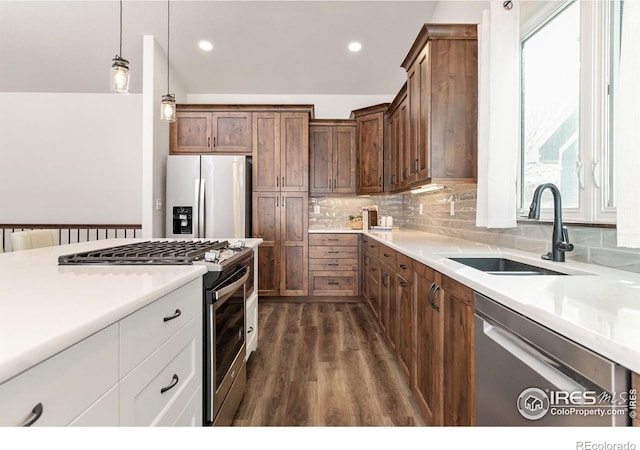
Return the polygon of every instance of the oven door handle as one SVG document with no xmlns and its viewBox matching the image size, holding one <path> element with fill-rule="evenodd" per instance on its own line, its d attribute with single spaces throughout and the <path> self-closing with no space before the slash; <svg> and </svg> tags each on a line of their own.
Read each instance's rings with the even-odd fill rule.
<svg viewBox="0 0 640 450">
<path fill-rule="evenodd" d="M 230 284 L 219 289 L 214 291 L 214 302 L 234 292 L 247 281 L 249 276 L 249 272 L 247 268 L 243 266 L 243 268 L 237 271 L 234 275 L 241 273 L 243 270 L 246 273 L 238 280 Z"/>
</svg>

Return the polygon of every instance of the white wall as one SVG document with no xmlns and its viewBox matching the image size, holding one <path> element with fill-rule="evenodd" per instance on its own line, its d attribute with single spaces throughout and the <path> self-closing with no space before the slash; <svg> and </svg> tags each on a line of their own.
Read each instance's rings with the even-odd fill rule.
<svg viewBox="0 0 640 450">
<path fill-rule="evenodd" d="M 160 107 L 162 95 L 167 94 L 167 62 L 166 55 L 158 44 L 154 36 L 143 36 L 143 73 L 142 128 L 142 184 L 142 238 L 165 237 L 165 190 L 166 158 L 169 153 L 169 123 L 160 120 Z M 175 94 L 177 103 L 185 101 L 186 96 L 181 83 L 171 70 L 170 87 L 171 93 Z M 159 200 L 162 205 L 159 209 L 155 206 Z"/>
<path fill-rule="evenodd" d="M 438 2 L 431 18 L 430 23 L 480 23 L 482 16 L 482 9 L 489 9 L 489 2 L 481 0 L 471 1 L 459 1 L 449 0 Z"/>
<path fill-rule="evenodd" d="M 315 105 L 315 118 L 322 119 L 348 119 L 352 110 L 387 102 L 391 102 L 395 96 L 395 93 L 390 95 L 315 95 L 311 94 L 305 95 L 264 95 L 242 94 L 188 94 L 186 103 L 193 104 L 310 104 Z"/>
<path fill-rule="evenodd" d="M 127 224 L 138 224 L 141 220 L 141 108 L 142 96 L 138 94 L 122 95 L 110 94 L 50 93 L 0 93 L 0 223 Z"/>
</svg>

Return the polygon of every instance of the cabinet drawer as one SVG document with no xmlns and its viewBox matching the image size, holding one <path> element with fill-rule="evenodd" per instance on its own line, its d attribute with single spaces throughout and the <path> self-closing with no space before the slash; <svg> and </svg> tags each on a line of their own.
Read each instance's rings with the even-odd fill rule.
<svg viewBox="0 0 640 450">
<path fill-rule="evenodd" d="M 42 404 L 42 412 L 38 420 L 34 422 L 33 426 L 63 426 L 70 423 L 118 382 L 118 325 L 114 324 L 93 335 L 0 385 L 0 426 L 22 426 L 32 415 L 32 411 L 37 404 Z"/>
<path fill-rule="evenodd" d="M 380 264 L 378 259 L 370 256 L 369 260 L 368 275 L 377 279 L 379 279 L 380 273 Z"/>
<path fill-rule="evenodd" d="M 357 272 L 342 272 L 338 274 L 330 271 L 314 271 L 310 273 L 309 285 L 311 294 L 315 296 L 353 296 L 357 295 L 357 290 L 358 276 Z"/>
<path fill-rule="evenodd" d="M 202 389 L 198 389 L 187 406 L 183 411 L 178 418 L 172 425 L 174 427 L 202 427 L 202 415 L 203 411 L 202 402 Z M 161 422 L 160 426 L 164 426 L 166 424 Z"/>
<path fill-rule="evenodd" d="M 124 319 L 120 322 L 120 377 L 124 377 L 162 344 L 202 311 L 202 279 L 198 278 L 134 313 Z"/>
<path fill-rule="evenodd" d="M 348 258 L 353 259 L 358 257 L 358 251 L 357 247 L 339 246 L 309 246 L 309 258 Z"/>
<path fill-rule="evenodd" d="M 379 250 L 379 257 L 382 263 L 386 264 L 391 268 L 395 268 L 396 262 L 397 252 L 394 250 L 384 245 L 380 245 Z"/>
<path fill-rule="evenodd" d="M 376 257 L 378 256 L 380 245 L 378 242 L 373 239 L 369 238 L 364 247 L 363 245 L 363 249 L 368 252 L 372 255 Z"/>
<path fill-rule="evenodd" d="M 413 279 L 413 273 L 414 267 L 417 263 L 407 256 L 402 253 L 397 252 L 396 257 L 396 262 L 395 269 L 398 275 L 402 276 L 405 280 L 412 281 Z"/>
<path fill-rule="evenodd" d="M 174 423 L 191 399 L 193 395 L 202 386 L 202 316 L 198 315 L 120 382 L 120 426 L 149 426 Z M 171 388 L 164 392 L 160 391 L 166 388 Z"/>
<path fill-rule="evenodd" d="M 325 233 L 321 234 L 315 233 L 309 233 L 309 246 L 316 245 L 343 246 L 357 246 L 358 242 L 358 234 L 343 234 Z"/>
<path fill-rule="evenodd" d="M 435 276 L 435 273 L 433 269 L 421 263 L 414 261 L 413 262 L 413 269 L 415 273 L 424 278 L 431 280 L 433 280 Z"/>
<path fill-rule="evenodd" d="M 309 259 L 309 270 L 322 271 L 357 271 L 359 266 L 357 258 L 347 258 L 343 259 L 331 258 L 325 259 Z"/>
</svg>

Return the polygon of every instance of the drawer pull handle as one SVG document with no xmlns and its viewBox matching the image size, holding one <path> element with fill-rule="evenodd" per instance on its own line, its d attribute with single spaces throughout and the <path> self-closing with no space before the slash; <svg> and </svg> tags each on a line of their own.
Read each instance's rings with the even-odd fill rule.
<svg viewBox="0 0 640 450">
<path fill-rule="evenodd" d="M 339 241 L 339 239 L 337 238 L 328 238 L 327 241 Z"/>
<path fill-rule="evenodd" d="M 326 253 L 331 254 L 338 254 L 341 252 L 337 251 L 329 251 Z"/>
<path fill-rule="evenodd" d="M 172 380 L 171 384 L 165 387 L 161 388 L 160 393 L 162 394 L 176 386 L 179 381 L 179 378 L 177 374 L 174 374 L 172 378 Z"/>
<path fill-rule="evenodd" d="M 408 287 L 409 285 L 408 283 L 404 281 L 401 281 L 399 282 L 400 286 L 404 287 Z"/>
<path fill-rule="evenodd" d="M 388 257 L 392 256 L 391 255 L 384 253 L 383 252 L 383 256 L 388 258 Z"/>
<path fill-rule="evenodd" d="M 38 403 L 31 411 L 31 415 L 27 420 L 23 426 L 25 427 L 29 427 L 33 425 L 41 416 L 43 412 L 43 407 L 42 403 Z"/>
<path fill-rule="evenodd" d="M 330 266 L 339 266 L 339 264 L 337 263 L 330 263 L 326 265 Z"/>
<path fill-rule="evenodd" d="M 248 334 L 254 331 L 254 328 L 251 326 L 250 326 L 247 332 L 247 334 Z"/>
<path fill-rule="evenodd" d="M 406 270 L 407 268 L 407 266 L 403 264 L 401 264 L 399 265 L 400 269 Z"/>
<path fill-rule="evenodd" d="M 339 285 L 339 283 L 334 281 L 332 281 L 327 283 L 330 285 Z"/>
<path fill-rule="evenodd" d="M 169 316 L 163 318 L 163 321 L 166 322 L 174 319 L 180 316 L 181 315 L 181 311 L 180 309 L 176 309 L 175 313 L 173 315 Z"/>
<path fill-rule="evenodd" d="M 371 273 L 372 272 L 375 272 L 377 270 L 375 269 L 377 268 L 374 267 L 370 268 Z"/>
</svg>

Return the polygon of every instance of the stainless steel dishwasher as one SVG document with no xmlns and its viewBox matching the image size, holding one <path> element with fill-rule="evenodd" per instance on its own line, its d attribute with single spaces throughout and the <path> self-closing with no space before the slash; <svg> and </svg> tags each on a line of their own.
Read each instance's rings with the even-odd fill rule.
<svg viewBox="0 0 640 450">
<path fill-rule="evenodd" d="M 486 297 L 476 293 L 474 298 L 475 306 L 475 423 L 481 426 L 621 426 L 630 425 L 627 404 L 630 383 L 630 372 L 625 368 L 571 341 Z"/>
</svg>

